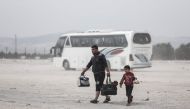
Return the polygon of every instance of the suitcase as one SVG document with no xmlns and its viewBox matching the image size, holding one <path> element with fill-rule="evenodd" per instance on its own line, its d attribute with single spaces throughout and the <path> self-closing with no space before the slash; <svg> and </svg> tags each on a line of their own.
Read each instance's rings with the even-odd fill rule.
<svg viewBox="0 0 190 109">
<path fill-rule="evenodd" d="M 89 87 L 90 85 L 89 78 L 85 76 L 80 76 L 78 79 L 78 87 Z"/>
<path fill-rule="evenodd" d="M 116 82 L 115 80 L 112 84 L 111 79 L 112 78 L 108 77 L 106 79 L 106 84 L 103 84 L 102 88 L 101 89 L 101 95 L 117 95 L 117 84 L 115 84 Z"/>
</svg>

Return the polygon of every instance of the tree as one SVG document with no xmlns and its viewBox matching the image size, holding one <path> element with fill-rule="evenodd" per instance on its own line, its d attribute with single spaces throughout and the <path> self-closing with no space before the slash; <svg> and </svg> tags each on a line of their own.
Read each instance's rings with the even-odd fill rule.
<svg viewBox="0 0 190 109">
<path fill-rule="evenodd" d="M 179 48 L 177 48 L 175 52 L 176 58 L 176 59 L 183 60 L 190 60 L 190 43 L 186 44 L 181 44 Z"/>
<path fill-rule="evenodd" d="M 2 50 L 0 53 L 0 58 L 4 58 L 5 56 L 5 54 Z"/>
<path fill-rule="evenodd" d="M 170 43 L 160 43 L 162 44 L 157 44 L 153 46 L 153 60 L 173 60 L 175 58 L 174 49 Z"/>
</svg>

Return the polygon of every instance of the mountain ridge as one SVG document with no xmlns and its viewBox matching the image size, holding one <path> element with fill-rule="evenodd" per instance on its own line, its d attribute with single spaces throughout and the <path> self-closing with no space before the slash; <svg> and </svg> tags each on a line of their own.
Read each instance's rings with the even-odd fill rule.
<svg viewBox="0 0 190 109">
<path fill-rule="evenodd" d="M 17 36 L 18 52 L 20 53 L 24 53 L 25 47 L 27 50 L 27 52 L 32 53 L 35 51 L 36 52 L 40 53 L 44 53 L 44 48 L 46 51 L 46 53 L 49 53 L 49 49 L 56 44 L 56 43 L 58 39 L 63 33 L 53 33 L 49 34 L 37 36 L 27 37 L 21 37 Z M 180 37 L 166 37 L 152 36 L 152 41 L 153 45 L 159 43 L 171 43 L 174 48 L 176 48 L 180 46 L 180 44 L 185 44 L 190 42 L 190 37 L 186 36 Z M 14 52 L 15 45 L 15 41 L 14 37 L 0 37 L 0 51 L 5 51 L 6 47 L 8 48 L 8 51 L 13 52 Z"/>
</svg>

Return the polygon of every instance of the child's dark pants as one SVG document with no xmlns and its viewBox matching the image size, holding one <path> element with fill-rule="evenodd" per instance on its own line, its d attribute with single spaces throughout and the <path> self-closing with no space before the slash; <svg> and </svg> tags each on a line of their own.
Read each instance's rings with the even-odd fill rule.
<svg viewBox="0 0 190 109">
<path fill-rule="evenodd" d="M 131 85 L 127 86 L 129 85 L 126 85 L 126 95 L 127 97 L 131 97 L 132 92 L 133 88 L 133 86 Z"/>
</svg>

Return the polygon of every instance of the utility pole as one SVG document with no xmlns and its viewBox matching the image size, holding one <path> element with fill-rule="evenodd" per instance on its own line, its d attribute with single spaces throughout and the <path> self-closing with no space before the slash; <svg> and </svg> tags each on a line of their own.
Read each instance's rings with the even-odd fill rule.
<svg viewBox="0 0 190 109">
<path fill-rule="evenodd" d="M 15 58 L 17 58 L 17 37 L 15 33 Z"/>
<path fill-rule="evenodd" d="M 44 57 L 45 55 L 46 49 L 44 47 Z"/>
<path fill-rule="evenodd" d="M 36 48 L 34 48 L 34 55 L 36 58 L 37 53 Z"/>
<path fill-rule="evenodd" d="M 8 47 L 5 47 L 5 58 L 8 58 L 7 53 L 8 55 Z"/>
<path fill-rule="evenodd" d="M 26 52 L 27 52 L 25 47 L 25 52 L 24 53 L 26 57 Z"/>
</svg>

